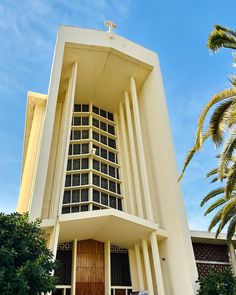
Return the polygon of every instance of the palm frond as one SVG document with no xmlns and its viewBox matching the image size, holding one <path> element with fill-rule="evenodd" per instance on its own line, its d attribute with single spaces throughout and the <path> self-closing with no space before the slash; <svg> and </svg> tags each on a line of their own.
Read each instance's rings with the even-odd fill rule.
<svg viewBox="0 0 236 295">
<path fill-rule="evenodd" d="M 236 40 L 235 31 L 230 30 L 227 28 L 222 26 L 216 25 L 212 32 L 209 34 L 208 41 L 207 45 L 209 49 L 210 49 L 214 52 L 215 52 L 221 48 L 223 47 L 227 48 L 236 49 Z"/>
<path fill-rule="evenodd" d="M 207 209 L 204 214 L 205 216 L 220 206 L 226 202 L 228 201 L 224 198 L 221 198 L 219 199 L 207 208 Z"/>
<path fill-rule="evenodd" d="M 236 222 L 236 212 L 235 214 L 231 219 L 228 227 L 227 234 L 227 239 L 230 240 L 231 240 L 235 232 Z"/>
<path fill-rule="evenodd" d="M 208 201 L 213 198 L 219 195 L 224 193 L 225 191 L 225 187 L 221 187 L 213 190 L 204 197 L 200 204 L 201 207 Z"/>
<path fill-rule="evenodd" d="M 213 217 L 208 227 L 208 231 L 211 231 L 217 224 L 218 223 L 221 221 L 221 217 L 223 209 L 220 209 Z"/>
<path fill-rule="evenodd" d="M 215 168 L 213 169 L 209 172 L 208 172 L 206 176 L 207 178 L 218 173 L 218 168 Z"/>
<path fill-rule="evenodd" d="M 234 162 L 232 166 L 229 169 L 229 170 L 226 181 L 225 192 L 225 196 L 228 200 L 230 197 L 230 195 L 235 188 L 236 180 L 236 162 Z"/>
</svg>

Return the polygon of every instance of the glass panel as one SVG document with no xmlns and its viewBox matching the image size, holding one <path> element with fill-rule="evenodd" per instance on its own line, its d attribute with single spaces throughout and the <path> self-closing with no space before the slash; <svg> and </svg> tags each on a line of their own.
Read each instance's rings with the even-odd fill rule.
<svg viewBox="0 0 236 295">
<path fill-rule="evenodd" d="M 70 143 L 69 150 L 69 155 L 72 155 L 72 145 Z"/>
<path fill-rule="evenodd" d="M 93 107 L 93 111 L 94 113 L 99 114 L 99 108 L 98 108 L 94 106 Z"/>
<path fill-rule="evenodd" d="M 63 200 L 63 204 L 71 203 L 70 202 L 70 191 L 65 191 L 64 193 Z"/>
<path fill-rule="evenodd" d="M 106 145 L 107 145 L 107 137 L 103 135 L 100 135 L 101 141 L 100 139 L 101 143 L 102 143 Z"/>
<path fill-rule="evenodd" d="M 88 189 L 82 189 L 81 192 L 81 202 L 85 202 L 88 201 Z"/>
<path fill-rule="evenodd" d="M 81 169 L 88 169 L 88 158 L 83 158 L 82 161 Z"/>
<path fill-rule="evenodd" d="M 71 185 L 71 175 L 66 175 L 65 187 L 70 187 Z"/>
<path fill-rule="evenodd" d="M 82 174 L 81 175 L 81 185 L 87 185 L 88 183 L 88 173 L 84 174 L 86 173 Z"/>
<path fill-rule="evenodd" d="M 107 159 L 107 150 L 101 148 L 101 157 Z"/>
<path fill-rule="evenodd" d="M 120 194 L 121 194 L 120 184 L 118 182 L 117 184 L 117 193 Z"/>
<path fill-rule="evenodd" d="M 97 141 L 99 141 L 99 134 L 97 132 L 93 132 L 93 139 Z"/>
<path fill-rule="evenodd" d="M 82 112 L 89 112 L 89 105 L 87 104 L 83 104 L 82 107 Z"/>
<path fill-rule="evenodd" d="M 79 211 L 79 206 L 72 206 L 72 213 L 80 212 Z"/>
<path fill-rule="evenodd" d="M 96 155 L 99 156 L 100 154 L 100 148 L 98 146 L 94 145 L 93 144 L 93 149 L 94 147 L 96 151 Z"/>
<path fill-rule="evenodd" d="M 82 144 L 82 154 L 88 154 L 89 149 L 89 145 L 87 144 Z"/>
<path fill-rule="evenodd" d="M 72 190 L 72 203 L 76 203 L 80 201 L 79 194 L 80 196 L 80 190 Z"/>
<path fill-rule="evenodd" d="M 81 104 L 75 104 L 74 107 L 74 112 L 81 112 Z"/>
<path fill-rule="evenodd" d="M 82 133 L 82 139 L 88 139 L 89 137 L 89 131 L 87 130 L 83 130 Z"/>
<path fill-rule="evenodd" d="M 93 205 L 93 210 L 100 210 L 100 207 L 99 207 L 95 205 Z"/>
<path fill-rule="evenodd" d="M 74 174 L 73 177 L 73 186 L 77 186 L 80 185 L 80 174 Z"/>
<path fill-rule="evenodd" d="M 105 130 L 103 131 L 107 131 L 107 124 L 101 121 L 100 124 L 100 129 Z"/>
<path fill-rule="evenodd" d="M 63 207 L 62 210 L 62 214 L 65 214 L 70 213 L 70 207 Z"/>
<path fill-rule="evenodd" d="M 107 174 L 107 164 L 106 164 L 102 162 L 101 163 L 101 172 Z"/>
<path fill-rule="evenodd" d="M 73 170 L 72 169 L 72 161 L 70 158 L 67 163 L 67 171 Z"/>
<path fill-rule="evenodd" d="M 99 165 L 99 161 L 98 161 L 94 159 L 93 160 L 93 169 L 97 170 L 98 172 L 100 170 Z"/>
<path fill-rule="evenodd" d="M 100 177 L 94 174 L 93 175 L 93 184 L 97 186 L 100 186 Z"/>
<path fill-rule="evenodd" d="M 101 203 L 104 205 L 108 205 L 108 195 L 102 192 L 101 193 Z"/>
<path fill-rule="evenodd" d="M 106 111 L 101 109 L 100 110 L 100 114 L 101 116 L 106 118 Z"/>
<path fill-rule="evenodd" d="M 82 117 L 82 125 L 89 125 L 89 117 Z"/>
<path fill-rule="evenodd" d="M 112 208 L 116 209 L 116 198 L 112 196 L 110 196 L 109 199 L 109 206 Z"/>
<path fill-rule="evenodd" d="M 110 125 L 108 125 L 108 132 L 111 134 L 115 135 L 115 131 L 114 126 Z"/>
<path fill-rule="evenodd" d="M 81 211 L 83 212 L 84 211 L 88 211 L 88 205 L 81 205 Z"/>
<path fill-rule="evenodd" d="M 80 170 L 80 159 L 73 159 L 73 170 Z"/>
<path fill-rule="evenodd" d="M 118 198 L 118 210 L 121 210 L 122 212 L 122 202 L 120 198 Z"/>
<path fill-rule="evenodd" d="M 108 119 L 112 121 L 114 121 L 114 117 L 112 113 L 108 112 Z"/>
<path fill-rule="evenodd" d="M 113 177 L 115 177 L 115 168 L 113 166 L 109 166 L 109 175 Z"/>
<path fill-rule="evenodd" d="M 99 120 L 98 120 L 94 118 L 93 119 L 93 126 L 97 127 L 98 129 L 99 127 Z"/>
<path fill-rule="evenodd" d="M 74 140 L 78 140 L 81 139 L 81 131 L 79 130 L 74 130 Z"/>
<path fill-rule="evenodd" d="M 110 138 L 108 138 L 108 145 L 113 148 L 116 149 L 116 144 L 115 140 L 114 140 Z"/>
<path fill-rule="evenodd" d="M 101 187 L 107 190 L 108 188 L 108 180 L 102 177 L 101 180 Z"/>
<path fill-rule="evenodd" d="M 111 152 L 109 152 L 109 159 L 111 162 L 115 162 L 115 154 Z"/>
<path fill-rule="evenodd" d="M 109 190 L 113 192 L 116 192 L 116 183 L 110 180 L 109 181 Z"/>
<path fill-rule="evenodd" d="M 96 203 L 100 203 L 100 192 L 96 190 L 93 190 L 93 201 L 98 202 Z"/>
<path fill-rule="evenodd" d="M 80 144 L 74 144 L 73 147 L 73 155 L 81 154 L 80 153 Z"/>
<path fill-rule="evenodd" d="M 81 124 L 81 117 L 74 117 L 74 124 L 72 125 L 76 126 L 80 126 Z"/>
</svg>

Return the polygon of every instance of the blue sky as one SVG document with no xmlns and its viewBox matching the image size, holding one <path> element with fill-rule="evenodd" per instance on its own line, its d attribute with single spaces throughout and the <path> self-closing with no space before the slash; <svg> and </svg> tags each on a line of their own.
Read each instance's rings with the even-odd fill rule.
<svg viewBox="0 0 236 295">
<path fill-rule="evenodd" d="M 236 29 L 235 22 L 234 1 L 229 0 L 224 4 L 218 0 L 193 1 L 183 0 L 157 0 L 153 1 L 129 0 L 110 1 L 106 0 L 20 0 L 1 0 L 0 6 L 0 144 L 0 211 L 11 212 L 15 210 L 18 196 L 21 172 L 21 166 L 26 96 L 28 90 L 47 93 L 50 72 L 57 29 L 62 24 L 105 30 L 103 24 L 104 20 L 111 19 L 118 24 L 117 33 L 158 53 L 161 65 L 174 140 L 178 167 L 181 168 L 188 150 L 193 142 L 197 118 L 203 106 L 213 94 L 229 86 L 227 75 L 233 73 L 232 64 L 232 52 L 228 49 L 215 55 L 210 53 L 206 47 L 207 37 L 214 24 L 221 24 Z M 203 216 L 203 210 L 199 208 L 200 199 L 212 188 L 204 176 L 215 164 L 212 145 L 208 144 L 204 149 L 194 160 L 185 175 L 182 185 L 189 223 L 191 229 L 206 229 L 209 219 Z"/>
</svg>

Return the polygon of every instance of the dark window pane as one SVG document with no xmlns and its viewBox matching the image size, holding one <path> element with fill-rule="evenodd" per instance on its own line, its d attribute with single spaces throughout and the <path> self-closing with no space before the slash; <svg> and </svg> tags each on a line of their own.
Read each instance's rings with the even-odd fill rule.
<svg viewBox="0 0 236 295">
<path fill-rule="evenodd" d="M 81 139 L 81 131 L 79 130 L 74 130 L 74 140 L 78 140 Z"/>
<path fill-rule="evenodd" d="M 81 117 L 74 117 L 74 124 L 72 125 L 76 126 L 80 126 L 81 124 Z"/>
<path fill-rule="evenodd" d="M 74 107 L 74 112 L 81 112 L 81 104 L 75 104 Z"/>
<path fill-rule="evenodd" d="M 95 205 L 93 205 L 93 210 L 100 210 L 100 207 L 99 207 Z"/>
<path fill-rule="evenodd" d="M 99 161 L 98 161 L 94 159 L 93 160 L 93 169 L 97 170 L 98 172 L 100 170 L 99 165 Z"/>
<path fill-rule="evenodd" d="M 73 206 L 72 209 L 72 213 L 80 212 L 79 211 L 79 206 Z"/>
<path fill-rule="evenodd" d="M 100 124 L 100 128 L 105 131 L 107 131 L 107 124 L 101 121 Z"/>
<path fill-rule="evenodd" d="M 88 173 L 83 173 L 85 174 L 81 174 L 81 185 L 87 185 L 88 183 Z"/>
<path fill-rule="evenodd" d="M 74 174 L 73 177 L 73 186 L 77 186 L 80 185 L 80 174 Z"/>
<path fill-rule="evenodd" d="M 109 133 L 114 135 L 115 133 L 115 131 L 114 126 L 110 125 L 108 125 L 108 131 Z"/>
<path fill-rule="evenodd" d="M 102 192 L 101 195 L 101 203 L 104 205 L 108 205 L 108 195 Z"/>
<path fill-rule="evenodd" d="M 115 154 L 111 152 L 109 152 L 109 159 L 111 162 L 115 162 Z"/>
<path fill-rule="evenodd" d="M 113 177 L 115 177 L 115 168 L 113 166 L 109 166 L 109 175 Z"/>
<path fill-rule="evenodd" d="M 99 127 L 99 120 L 98 120 L 94 118 L 93 119 L 93 126 L 97 127 L 98 129 Z"/>
<path fill-rule="evenodd" d="M 73 131 L 71 131 L 70 138 L 71 141 L 73 138 Z"/>
<path fill-rule="evenodd" d="M 84 169 L 88 169 L 88 158 L 84 158 L 83 157 L 82 162 L 81 168 Z"/>
<path fill-rule="evenodd" d="M 101 187 L 107 190 L 108 188 L 108 180 L 102 177 L 101 180 Z"/>
<path fill-rule="evenodd" d="M 107 145 L 107 137 L 103 135 L 100 135 L 101 141 L 103 144 Z"/>
<path fill-rule="evenodd" d="M 62 210 L 62 214 L 65 214 L 70 213 L 70 207 L 63 207 Z"/>
<path fill-rule="evenodd" d="M 101 148 L 101 157 L 107 159 L 107 150 Z"/>
<path fill-rule="evenodd" d="M 70 187 L 71 185 L 71 175 L 66 175 L 65 186 L 66 187 Z"/>
<path fill-rule="evenodd" d="M 89 137 L 89 131 L 87 130 L 83 130 L 82 133 L 82 139 L 88 139 Z"/>
<path fill-rule="evenodd" d="M 80 191 L 78 190 L 72 190 L 72 203 L 76 203 L 80 201 L 79 198 Z"/>
<path fill-rule="evenodd" d="M 101 172 L 107 174 L 107 164 L 106 164 L 102 162 L 101 163 Z"/>
<path fill-rule="evenodd" d="M 83 104 L 82 107 L 82 112 L 88 112 L 89 110 L 89 105 L 87 104 Z"/>
<path fill-rule="evenodd" d="M 109 206 L 116 209 L 116 198 L 112 196 L 110 196 L 109 199 Z"/>
<path fill-rule="evenodd" d="M 81 202 L 85 202 L 88 201 L 88 189 L 82 189 L 81 192 Z"/>
<path fill-rule="evenodd" d="M 93 190 L 93 201 L 98 202 L 96 203 L 100 203 L 100 192 L 96 190 Z"/>
<path fill-rule="evenodd" d="M 101 109 L 100 110 L 100 114 L 101 116 L 106 118 L 106 111 Z"/>
<path fill-rule="evenodd" d="M 70 143 L 69 148 L 69 155 L 72 155 L 72 145 Z"/>
<path fill-rule="evenodd" d="M 122 203 L 121 199 L 118 198 L 118 210 L 121 210 L 122 212 Z"/>
<path fill-rule="evenodd" d="M 93 111 L 94 113 L 99 114 L 99 108 L 98 108 L 94 106 L 93 107 Z"/>
<path fill-rule="evenodd" d="M 82 125 L 89 125 L 89 117 L 82 117 Z"/>
<path fill-rule="evenodd" d="M 88 211 L 88 205 L 81 205 L 81 211 L 83 212 L 84 211 Z"/>
<path fill-rule="evenodd" d="M 115 160 L 118 165 L 118 156 L 116 154 L 115 159 Z"/>
<path fill-rule="evenodd" d="M 64 193 L 63 200 L 63 204 L 71 203 L 70 202 L 70 191 L 65 191 Z"/>
<path fill-rule="evenodd" d="M 121 184 L 117 183 L 117 193 L 120 194 L 121 194 L 121 190 L 120 185 Z"/>
<path fill-rule="evenodd" d="M 93 184 L 97 186 L 100 186 L 100 177 L 94 174 L 93 175 Z"/>
<path fill-rule="evenodd" d="M 112 121 L 114 121 L 114 117 L 112 113 L 108 112 L 108 119 Z"/>
<path fill-rule="evenodd" d="M 67 163 L 67 171 L 73 170 L 72 169 L 72 161 L 70 158 Z"/>
<path fill-rule="evenodd" d="M 73 170 L 80 170 L 80 159 L 73 159 Z"/>
<path fill-rule="evenodd" d="M 93 132 L 93 139 L 97 141 L 99 141 L 99 134 L 97 132 Z"/>
<path fill-rule="evenodd" d="M 89 149 L 89 145 L 87 144 L 82 144 L 82 154 L 88 154 Z"/>
<path fill-rule="evenodd" d="M 117 179 L 121 178 L 119 176 L 119 169 L 117 167 L 116 172 L 117 174 L 116 175 Z"/>
<path fill-rule="evenodd" d="M 114 140 L 110 138 L 108 138 L 108 145 L 113 148 L 116 149 L 116 144 L 115 140 Z"/>
<path fill-rule="evenodd" d="M 110 180 L 109 181 L 109 190 L 113 192 L 116 192 L 116 183 Z"/>
<path fill-rule="evenodd" d="M 74 144 L 73 147 L 73 155 L 81 154 L 80 153 L 80 144 Z"/>
</svg>

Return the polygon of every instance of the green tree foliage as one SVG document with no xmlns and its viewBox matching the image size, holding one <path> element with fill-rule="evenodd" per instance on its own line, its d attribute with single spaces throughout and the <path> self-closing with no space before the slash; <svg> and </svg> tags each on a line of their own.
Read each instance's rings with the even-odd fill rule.
<svg viewBox="0 0 236 295">
<path fill-rule="evenodd" d="M 220 272 L 216 271 L 215 270 L 210 272 L 208 276 L 199 278 L 198 282 L 200 287 L 197 294 L 200 295 L 236 295 L 236 279 L 233 275 L 231 270 L 226 269 Z"/>
<path fill-rule="evenodd" d="M 40 228 L 39 221 L 29 222 L 28 214 L 22 214 L 16 213 L 8 214 L 0 213 L 0 295 L 11 295 L 15 294 L 20 295 L 38 295 L 55 289 L 54 277 L 51 275 L 54 267 L 53 256 L 51 252 L 47 249 L 45 240 L 43 238 L 43 232 Z"/>
<path fill-rule="evenodd" d="M 195 141 L 194 145 L 187 155 L 179 180 L 182 178 L 186 168 L 196 153 L 202 148 L 204 143 L 207 139 L 211 139 L 215 146 L 218 148 L 222 146 L 222 149 L 219 156 L 219 163 L 217 169 L 214 169 L 215 181 L 220 181 L 222 183 L 220 188 L 209 193 L 203 200 L 202 205 L 204 204 L 214 197 L 220 196 L 207 210 L 205 214 L 207 214 L 214 210 L 220 209 L 213 218 L 209 227 L 210 231 L 217 223 L 218 225 L 216 236 L 218 235 L 226 224 L 228 225 L 228 232 L 227 236 L 230 240 L 235 232 L 236 220 L 236 200 L 235 196 L 236 180 L 236 159 L 235 155 L 236 147 L 236 77 L 232 75 L 229 79 L 232 87 L 223 90 L 213 96 L 203 109 L 199 117 L 198 121 Z M 222 48 L 236 49 L 236 31 L 231 30 L 222 26 L 216 25 L 213 30 L 209 35 L 207 47 L 214 52 Z"/>
</svg>

